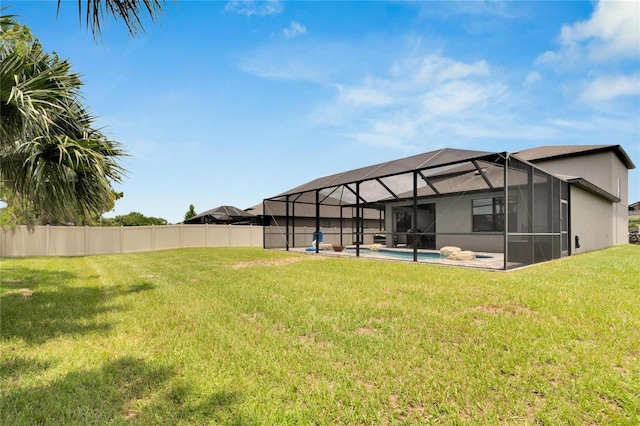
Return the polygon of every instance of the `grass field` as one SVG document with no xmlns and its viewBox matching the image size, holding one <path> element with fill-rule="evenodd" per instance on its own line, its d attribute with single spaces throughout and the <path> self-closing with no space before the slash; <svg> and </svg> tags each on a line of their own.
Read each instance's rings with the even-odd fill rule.
<svg viewBox="0 0 640 426">
<path fill-rule="evenodd" d="M 640 246 L 624 245 L 506 273 L 404 263 L 331 258 L 252 249 L 191 249 L 135 254 L 68 258 L 1 259 L 0 423 L 5 425 L 62 424 L 414 424 L 640 424 Z"/>
</svg>

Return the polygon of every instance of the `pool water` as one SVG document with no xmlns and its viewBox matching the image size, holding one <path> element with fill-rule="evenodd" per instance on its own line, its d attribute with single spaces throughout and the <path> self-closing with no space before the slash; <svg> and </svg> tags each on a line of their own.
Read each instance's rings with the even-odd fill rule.
<svg viewBox="0 0 640 426">
<path fill-rule="evenodd" d="M 360 256 L 385 257 L 394 259 L 413 260 L 413 251 L 400 251 L 385 249 L 381 249 L 377 251 L 372 251 L 367 248 L 360 248 Z M 438 252 L 422 252 L 418 251 L 418 260 L 443 259 Z M 476 259 L 488 259 L 492 256 L 480 255 L 476 255 Z M 355 254 L 356 250 L 355 248 L 350 247 L 345 249 L 347 251 Z"/>
</svg>

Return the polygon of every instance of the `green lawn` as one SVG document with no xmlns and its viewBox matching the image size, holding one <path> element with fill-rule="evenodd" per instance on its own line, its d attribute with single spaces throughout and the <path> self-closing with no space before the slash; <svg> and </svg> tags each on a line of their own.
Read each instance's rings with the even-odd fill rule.
<svg viewBox="0 0 640 426">
<path fill-rule="evenodd" d="M 189 249 L 136 254 L 67 258 L 1 259 L 0 425 L 53 424 L 425 424 L 640 424 L 640 246 L 625 245 L 511 272 L 489 272 L 448 267 L 291 254 L 255 249 Z"/>
</svg>

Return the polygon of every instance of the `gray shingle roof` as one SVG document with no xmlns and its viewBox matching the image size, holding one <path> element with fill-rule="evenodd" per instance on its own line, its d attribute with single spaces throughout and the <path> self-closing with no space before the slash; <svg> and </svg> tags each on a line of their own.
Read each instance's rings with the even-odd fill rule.
<svg viewBox="0 0 640 426">
<path fill-rule="evenodd" d="M 220 206 L 201 213 L 184 222 L 187 223 L 199 223 L 204 218 L 209 217 L 215 221 L 238 221 L 255 217 L 255 214 L 245 211 L 233 206 Z"/>
<path fill-rule="evenodd" d="M 562 145 L 558 146 L 541 146 L 512 153 L 520 158 L 533 163 L 541 161 L 587 154 L 592 153 L 596 153 L 610 151 L 614 152 L 628 169 L 633 169 L 636 167 L 628 155 L 620 145 Z"/>
<path fill-rule="evenodd" d="M 278 197 L 297 194 L 318 189 L 330 188 L 351 183 L 378 179 L 422 169 L 433 168 L 484 156 L 493 154 L 489 152 L 444 148 L 438 150 L 373 165 L 339 173 L 319 178 L 285 192 L 278 195 Z"/>
<path fill-rule="evenodd" d="M 315 206 L 316 190 L 323 206 L 355 205 L 359 202 L 362 207 L 382 208 L 384 202 L 413 197 L 414 185 L 413 180 L 414 172 L 418 172 L 419 177 L 416 188 L 418 197 L 424 197 L 500 188 L 504 185 L 502 167 L 498 165 L 507 154 L 445 148 L 442 149 L 318 178 L 266 200 L 283 201 L 287 199 L 298 206 L 307 205 Z M 630 169 L 636 167 L 620 145 L 574 145 L 572 146 L 543 146 L 512 153 L 514 158 L 533 164 L 549 160 L 612 151 Z M 595 191 L 595 186 L 578 177 L 555 175 L 563 179 L 581 185 L 588 190 Z M 597 193 L 609 199 L 612 195 Z M 359 201 L 355 199 L 358 193 Z"/>
</svg>

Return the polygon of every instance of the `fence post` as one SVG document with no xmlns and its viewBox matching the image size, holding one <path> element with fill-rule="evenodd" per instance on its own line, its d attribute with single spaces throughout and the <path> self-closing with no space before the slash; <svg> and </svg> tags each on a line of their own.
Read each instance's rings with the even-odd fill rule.
<svg viewBox="0 0 640 426">
<path fill-rule="evenodd" d="M 46 230 L 45 235 L 45 255 L 47 256 L 51 256 L 50 239 L 50 225 L 46 225 L 45 230 Z"/>
<path fill-rule="evenodd" d="M 88 227 L 86 224 L 84 227 L 84 251 L 83 255 L 85 256 L 89 254 L 88 251 Z"/>
</svg>

